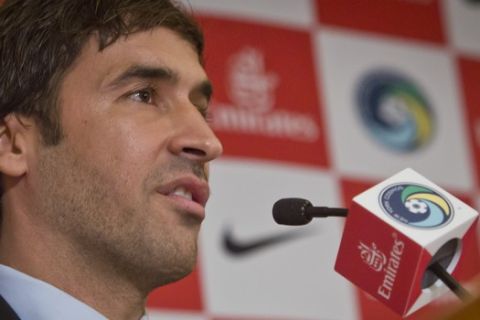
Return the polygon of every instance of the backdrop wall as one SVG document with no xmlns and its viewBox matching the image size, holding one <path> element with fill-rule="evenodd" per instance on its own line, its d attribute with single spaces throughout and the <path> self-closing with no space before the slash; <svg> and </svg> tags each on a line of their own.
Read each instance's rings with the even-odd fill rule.
<svg viewBox="0 0 480 320">
<path fill-rule="evenodd" d="M 350 320 L 401 319 L 390 311 L 351 285 L 333 270 L 343 226 L 342 219 L 321 220 L 304 227 L 290 228 L 276 225 L 271 218 L 271 204 L 283 197 L 297 196 L 309 199 L 317 205 L 348 206 L 352 197 L 378 182 L 407 167 L 411 167 L 475 207 L 480 205 L 480 2 L 469 0 L 189 0 L 204 29 L 207 43 L 206 68 L 215 88 L 212 110 L 212 126 L 224 143 L 225 155 L 212 166 L 212 196 L 200 239 L 201 249 L 197 270 L 188 278 L 154 292 L 149 301 L 153 319 L 326 319 Z M 471 290 L 474 286 L 474 278 L 480 270 L 478 240 L 472 238 L 464 243 L 464 267 L 455 275 Z M 410 319 L 434 319 L 458 305 L 457 299 L 451 294 L 413 315 Z M 276 236 L 282 240 L 269 245 L 247 249 L 242 247 Z"/>
</svg>

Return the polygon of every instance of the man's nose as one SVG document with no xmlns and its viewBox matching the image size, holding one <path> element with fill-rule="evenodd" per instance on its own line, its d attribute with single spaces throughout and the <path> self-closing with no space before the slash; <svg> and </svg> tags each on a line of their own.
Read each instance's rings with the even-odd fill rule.
<svg viewBox="0 0 480 320">
<path fill-rule="evenodd" d="M 169 147 L 171 152 L 177 155 L 191 160 L 205 163 L 219 157 L 223 151 L 223 146 L 211 128 L 206 120 L 194 106 L 190 105 L 191 106 L 184 106 L 181 112 L 176 112 L 174 125 L 175 134 L 170 142 Z"/>
</svg>

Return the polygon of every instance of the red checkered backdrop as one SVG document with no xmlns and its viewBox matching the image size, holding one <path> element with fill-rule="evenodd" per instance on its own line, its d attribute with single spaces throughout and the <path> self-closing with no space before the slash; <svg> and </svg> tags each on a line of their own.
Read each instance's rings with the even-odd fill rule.
<svg viewBox="0 0 480 320">
<path fill-rule="evenodd" d="M 204 29 L 206 37 L 206 69 L 216 89 L 211 105 L 213 128 L 224 143 L 224 156 L 212 165 L 211 178 L 213 191 L 200 239 L 201 250 L 197 270 L 184 280 L 156 291 L 149 297 L 151 319 L 290 319 L 387 320 L 401 318 L 355 287 L 333 270 L 343 228 L 342 218 L 329 218 L 301 227 L 276 226 L 271 217 L 272 203 L 283 197 L 300 197 L 310 199 L 315 205 L 348 206 L 353 196 L 407 167 L 412 168 L 474 207 L 480 207 L 480 1 L 466 0 L 188 0 Z M 466 287 L 473 290 L 480 267 L 478 240 L 470 237 L 463 244 L 462 267 L 456 275 Z M 455 296 L 448 294 L 413 315 L 410 319 L 436 319 L 460 304 Z M 273 244 L 257 246 L 258 241 L 277 237 Z"/>
</svg>

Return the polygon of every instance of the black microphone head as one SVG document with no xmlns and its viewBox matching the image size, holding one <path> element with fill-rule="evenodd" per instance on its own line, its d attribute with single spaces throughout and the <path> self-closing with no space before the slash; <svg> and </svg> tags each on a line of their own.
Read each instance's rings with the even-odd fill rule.
<svg viewBox="0 0 480 320">
<path fill-rule="evenodd" d="M 312 219 L 312 217 L 306 213 L 306 209 L 313 206 L 308 200 L 297 198 L 285 198 L 277 201 L 274 205 L 272 210 L 274 219 L 278 224 L 289 225 L 304 225 L 309 223 Z"/>
</svg>

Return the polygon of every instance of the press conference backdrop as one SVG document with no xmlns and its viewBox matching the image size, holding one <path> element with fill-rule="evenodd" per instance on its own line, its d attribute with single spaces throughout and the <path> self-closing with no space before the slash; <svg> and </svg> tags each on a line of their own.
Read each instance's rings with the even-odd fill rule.
<svg viewBox="0 0 480 320">
<path fill-rule="evenodd" d="M 296 196 L 309 199 L 317 205 L 347 206 L 353 196 L 406 167 L 411 167 L 473 206 L 480 206 L 480 1 L 447 0 L 189 0 L 204 29 L 207 43 L 205 64 L 215 88 L 212 104 L 212 126 L 224 144 L 224 156 L 212 166 L 211 179 L 213 192 L 200 240 L 200 255 L 197 270 L 184 280 L 154 292 L 148 300 L 153 319 L 211 320 L 236 319 L 273 319 L 386 320 L 400 318 L 334 272 L 333 268 L 342 232 L 343 220 L 333 218 L 314 222 L 305 227 L 284 227 L 273 224 L 271 206 L 278 198 Z M 471 238 L 463 244 L 463 267 L 456 275 L 468 289 L 475 290 L 475 278 L 480 271 L 479 240 Z M 414 315 L 410 319 L 435 319 L 458 307 L 459 303 L 453 295 L 447 295 Z"/>
</svg>

